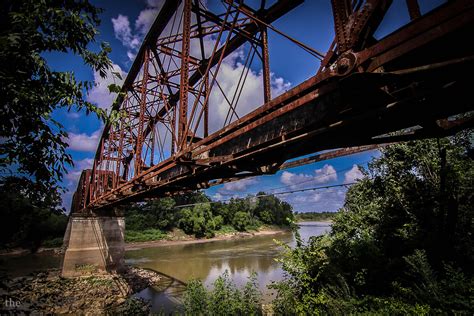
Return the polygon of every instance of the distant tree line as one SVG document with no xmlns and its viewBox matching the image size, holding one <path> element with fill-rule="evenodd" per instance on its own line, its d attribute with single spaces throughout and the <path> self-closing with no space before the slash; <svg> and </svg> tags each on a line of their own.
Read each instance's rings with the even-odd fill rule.
<svg viewBox="0 0 474 316">
<path fill-rule="evenodd" d="M 266 195 L 263 191 L 254 196 L 249 196 L 245 198 L 234 198 L 227 202 L 214 202 L 202 192 L 193 192 L 173 197 L 162 198 L 144 203 L 136 204 L 125 211 L 126 221 L 126 230 L 137 231 L 156 229 L 163 231 L 169 231 L 175 228 L 180 228 L 187 234 L 191 234 L 197 237 L 213 237 L 216 231 L 227 227 L 238 231 L 257 230 L 262 224 L 284 226 L 288 225 L 287 219 L 294 220 L 291 205 L 272 195 Z"/>
<path fill-rule="evenodd" d="M 12 248 L 17 247 L 28 248 L 34 251 L 41 246 L 60 246 L 62 241 L 67 224 L 68 218 L 64 211 L 60 206 L 61 199 L 59 193 L 54 189 L 47 195 L 43 197 L 43 192 L 36 191 L 35 188 L 37 184 L 25 178 L 8 177 L 0 181 L 0 248 Z"/>
<path fill-rule="evenodd" d="M 300 212 L 295 212 L 295 220 L 298 221 L 329 221 L 333 219 L 337 213 L 335 212 L 304 212 L 298 213 Z"/>
</svg>

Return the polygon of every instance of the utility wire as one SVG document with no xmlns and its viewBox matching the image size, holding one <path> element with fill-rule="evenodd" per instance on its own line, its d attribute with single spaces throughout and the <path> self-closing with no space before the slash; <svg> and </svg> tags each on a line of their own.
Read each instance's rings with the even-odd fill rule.
<svg viewBox="0 0 474 316">
<path fill-rule="evenodd" d="M 308 191 L 313 191 L 332 188 L 337 187 L 342 187 L 342 186 L 346 187 L 354 184 L 357 182 L 350 182 L 352 183 L 347 183 L 334 185 L 322 186 L 309 188 L 294 190 L 269 194 L 256 195 L 253 197 L 258 198 L 259 198 L 277 195 L 290 194 Z M 217 203 L 228 202 L 232 200 L 233 199 L 226 199 L 228 200 L 215 201 L 203 202 L 187 204 L 175 206 L 174 208 L 181 208 L 198 205 L 205 204 L 213 204 Z"/>
<path fill-rule="evenodd" d="M 341 172 L 347 171 L 352 169 L 354 167 L 353 166 L 342 169 L 338 170 L 337 170 L 333 172 L 322 174 L 303 181 L 297 182 L 299 183 L 290 184 L 283 186 L 272 188 L 266 190 L 264 190 L 268 192 L 270 191 L 272 192 L 281 189 L 285 189 L 287 188 L 296 186 L 314 181 L 321 178 L 340 173 Z M 232 193 L 220 193 L 221 195 L 228 196 L 235 195 Z M 359 165 L 365 164 L 371 161 L 367 160 L 359 163 L 357 164 Z M 251 177 L 247 179 L 250 179 L 255 177 Z"/>
</svg>

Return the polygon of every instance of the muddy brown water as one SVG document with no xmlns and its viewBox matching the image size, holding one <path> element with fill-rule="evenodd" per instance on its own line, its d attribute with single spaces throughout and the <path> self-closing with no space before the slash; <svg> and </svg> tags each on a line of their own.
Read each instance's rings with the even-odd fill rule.
<svg viewBox="0 0 474 316">
<path fill-rule="evenodd" d="M 153 311 L 170 311 L 178 308 L 186 282 L 194 278 L 202 279 L 206 286 L 210 287 L 217 277 L 227 271 L 238 287 L 246 283 L 253 270 L 257 273 L 257 281 L 265 303 L 271 301 L 273 294 L 267 287 L 272 281 L 280 281 L 284 276 L 283 271 L 276 259 L 281 251 L 274 238 L 294 247 L 296 241 L 291 231 L 278 234 L 209 242 L 194 244 L 164 246 L 126 251 L 126 264 L 155 270 L 163 275 L 162 282 L 153 288 L 146 288 L 135 296 L 150 300 Z M 10 276 L 19 276 L 26 275 L 32 272 L 52 268 L 60 268 L 60 257 L 47 253 L 34 254 L 11 256 L 0 256 L 0 268 Z M 308 240 L 310 236 L 322 235 L 330 230 L 330 224 L 323 222 L 306 222 L 300 223 L 299 232 L 303 240 Z"/>
</svg>

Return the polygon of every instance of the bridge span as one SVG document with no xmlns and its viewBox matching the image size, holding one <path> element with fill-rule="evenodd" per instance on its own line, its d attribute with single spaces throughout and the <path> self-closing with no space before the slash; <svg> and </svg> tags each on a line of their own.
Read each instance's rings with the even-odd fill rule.
<svg viewBox="0 0 474 316">
<path fill-rule="evenodd" d="M 242 1 L 224 0 L 218 13 L 205 7 L 197 0 L 166 0 L 143 43 L 113 106 L 117 118 L 106 125 L 97 150 L 92 169 L 83 171 L 72 202 L 70 224 L 65 238 L 67 246 L 63 269 L 63 275 L 75 275 L 79 265 L 94 264 L 101 270 L 120 268 L 123 252 L 123 219 L 116 211 L 116 207 L 131 202 L 161 197 L 255 176 L 274 173 L 281 169 L 321 159 L 343 155 L 385 143 L 449 135 L 473 125 L 473 99 L 471 93 L 474 47 L 471 42 L 474 29 L 474 2 L 467 0 L 450 1 L 422 15 L 416 0 L 406 0 L 410 22 L 378 41 L 374 35 L 392 3 L 388 0 L 331 0 L 335 38 L 327 52 L 321 53 L 276 29 L 272 24 L 298 6 L 302 1 L 279 0 L 267 8 L 263 0 L 260 7 L 254 8 Z M 298 49 L 303 49 L 315 57 L 314 76 L 276 97 L 272 97 L 268 32 L 275 32 L 284 37 Z M 262 104 L 248 113 L 242 112 L 239 102 L 251 64 L 262 72 Z M 224 61 L 238 51 L 245 63 L 234 91 L 229 92 L 219 83 Z M 320 156 L 287 162 L 292 159 L 324 150 L 332 150 Z M 321 30 L 309 30 L 316 37 Z"/>
</svg>

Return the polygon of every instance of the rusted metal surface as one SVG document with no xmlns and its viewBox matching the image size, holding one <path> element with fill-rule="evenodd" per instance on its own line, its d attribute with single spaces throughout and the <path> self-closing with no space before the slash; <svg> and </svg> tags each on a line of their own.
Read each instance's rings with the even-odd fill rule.
<svg viewBox="0 0 474 316">
<path fill-rule="evenodd" d="M 279 168 L 281 170 L 292 168 L 312 163 L 316 162 L 321 161 L 332 159 L 366 151 L 380 149 L 388 144 L 381 144 L 379 145 L 370 145 L 354 147 L 350 147 L 331 151 L 322 153 L 308 157 L 288 162 L 282 164 Z"/>
<path fill-rule="evenodd" d="M 411 19 L 413 20 L 417 18 L 421 17 L 421 14 L 418 2 L 417 0 L 406 0 L 407 5 L 410 18 Z"/>
<path fill-rule="evenodd" d="M 363 1 L 331 0 L 334 19 L 335 39 L 325 55 L 276 29 L 271 23 L 298 6 L 302 1 L 279 0 L 267 9 L 263 2 L 256 10 L 241 1 L 223 1 L 223 12 L 211 12 L 197 0 L 167 1 L 164 5 L 139 51 L 115 105 L 122 115 L 117 123 L 107 125 L 101 138 L 92 169 L 82 173 L 73 201 L 72 212 L 98 210 L 130 201 L 139 201 L 207 187 L 252 176 L 274 173 L 282 169 L 371 149 L 385 143 L 397 141 L 446 135 L 473 125 L 472 116 L 455 116 L 474 110 L 469 92 L 470 82 L 462 75 L 473 72 L 474 50 L 466 41 L 457 41 L 473 34 L 474 2 L 466 0 L 451 1 L 422 16 L 416 0 L 406 0 L 412 22 L 377 42 L 373 36 L 392 2 L 387 0 L 369 0 Z M 322 61 L 315 65 L 315 75 L 277 97 L 271 97 L 268 31 L 275 32 Z M 249 114 L 239 112 L 239 101 L 250 66 L 258 62 L 262 72 L 262 104 Z M 226 91 L 219 81 L 219 74 L 225 59 L 241 47 L 243 66 L 234 91 Z M 216 114 L 224 108 L 226 112 L 220 128 L 216 128 Z M 222 94 L 221 104 L 213 105 L 210 101 L 213 94 Z M 331 149 L 331 151 L 288 162 L 297 157 Z M 420 126 L 412 131 L 406 128 Z"/>
</svg>

